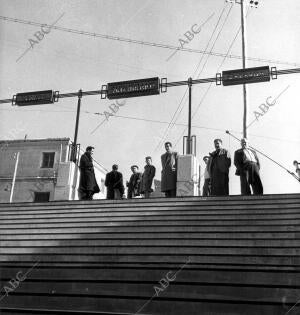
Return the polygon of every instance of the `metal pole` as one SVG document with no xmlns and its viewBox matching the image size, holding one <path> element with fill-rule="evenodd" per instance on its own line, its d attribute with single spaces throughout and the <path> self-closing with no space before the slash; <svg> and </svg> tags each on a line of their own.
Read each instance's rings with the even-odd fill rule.
<svg viewBox="0 0 300 315">
<path fill-rule="evenodd" d="M 192 102 L 192 80 L 191 76 L 188 80 L 189 94 L 189 104 L 188 121 L 188 130 L 187 147 L 187 154 L 191 154 L 192 153 L 191 142 L 191 120 Z"/>
<path fill-rule="evenodd" d="M 18 168 L 19 156 L 20 152 L 17 152 L 16 157 L 15 167 L 14 172 L 12 183 L 12 186 L 10 196 L 10 201 L 8 202 L 12 203 L 14 190 L 16 177 L 17 169 Z"/>
<path fill-rule="evenodd" d="M 74 140 L 72 154 L 72 161 L 76 162 L 76 157 L 77 139 L 78 135 L 79 121 L 80 112 L 81 102 L 82 95 L 82 91 L 81 88 L 78 92 L 78 98 L 77 109 L 76 122 L 75 129 Z"/>
<path fill-rule="evenodd" d="M 241 22 L 242 42 L 242 53 L 243 69 L 247 68 L 246 67 L 246 36 L 245 38 L 246 30 L 246 26 L 245 19 L 246 21 L 245 8 L 245 0 L 241 0 Z M 248 123 L 247 122 L 248 116 L 247 97 L 247 85 L 243 83 L 243 102 L 244 106 L 243 117 L 243 137 L 247 139 L 247 127 Z"/>
</svg>

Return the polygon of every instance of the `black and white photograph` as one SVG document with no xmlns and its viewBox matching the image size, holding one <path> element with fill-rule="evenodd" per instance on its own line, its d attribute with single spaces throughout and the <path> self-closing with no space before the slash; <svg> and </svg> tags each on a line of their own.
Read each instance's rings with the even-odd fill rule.
<svg viewBox="0 0 300 315">
<path fill-rule="evenodd" d="M 33 315 L 62 314 L 145 315 L 300 315 L 300 13 L 300 0 L 0 0 L 0 314 Z"/>
</svg>

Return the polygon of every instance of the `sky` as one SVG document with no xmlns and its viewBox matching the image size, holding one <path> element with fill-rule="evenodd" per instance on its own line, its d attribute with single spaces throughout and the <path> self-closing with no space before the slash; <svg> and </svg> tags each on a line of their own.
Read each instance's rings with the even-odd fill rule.
<svg viewBox="0 0 300 315">
<path fill-rule="evenodd" d="M 223 71 L 242 68 L 242 49 L 240 28 L 241 22 L 241 5 L 220 0 L 92 0 L 88 1 L 34 0 L 0 0 L 0 99 L 11 99 L 16 93 L 47 90 L 53 90 L 62 93 L 97 90 L 106 83 L 155 77 L 166 78 L 170 82 L 201 78 L 210 78 Z M 160 179 L 160 157 L 164 150 L 164 141 L 172 141 L 174 150 L 182 154 L 182 136 L 187 135 L 188 107 L 187 86 L 168 87 L 166 93 L 150 96 L 127 98 L 117 112 L 105 120 L 104 112 L 111 112 L 110 106 L 116 101 L 101 99 L 100 95 L 82 97 L 78 141 L 83 149 L 89 145 L 95 146 L 94 158 L 109 171 L 116 162 L 126 181 L 130 175 L 130 166 L 136 164 L 143 170 L 146 156 L 150 155 L 157 170 L 156 178 Z M 248 84 L 248 136 L 250 144 L 289 170 L 294 171 L 293 160 L 300 160 L 299 88 L 300 72 L 280 76 L 269 82 Z M 260 0 L 257 8 L 251 8 L 246 0 L 246 39 L 246 67 L 271 66 L 279 70 L 299 68 L 300 34 L 300 0 Z M 214 150 L 213 139 L 222 138 L 223 146 L 230 151 L 233 160 L 234 151 L 240 148 L 239 142 L 225 133 L 227 129 L 238 138 L 242 138 L 243 120 L 243 98 L 242 85 L 228 86 L 206 83 L 192 86 L 192 133 L 197 139 L 197 156 L 203 169 L 202 157 Z M 74 138 L 77 102 L 76 98 L 61 98 L 54 104 L 20 107 L 9 104 L 0 104 L 0 140 L 23 139 L 26 134 L 29 139 L 64 137 Z M 260 154 L 261 176 L 265 193 L 300 193 L 300 185 L 289 173 Z M 63 27 L 67 31 L 52 29 L 42 36 L 40 26 L 14 22 L 5 18 L 10 18 Z M 240 194 L 239 180 L 233 164 L 230 170 L 230 194 Z M 103 36 L 91 36 L 92 33 L 130 39 L 126 41 L 108 39 Z M 193 51 L 174 51 L 174 47 L 181 46 Z M 146 45 L 141 42 L 156 43 L 156 45 Z M 266 102 L 274 105 L 266 108 Z M 192 29 L 201 31 L 192 34 Z"/>
</svg>

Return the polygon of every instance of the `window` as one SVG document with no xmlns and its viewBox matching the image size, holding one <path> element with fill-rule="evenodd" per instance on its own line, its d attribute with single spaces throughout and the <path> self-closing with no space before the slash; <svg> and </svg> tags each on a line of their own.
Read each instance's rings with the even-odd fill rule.
<svg viewBox="0 0 300 315">
<path fill-rule="evenodd" d="M 43 156 L 41 169 L 42 168 L 53 168 L 54 162 L 55 152 L 43 152 Z"/>
<path fill-rule="evenodd" d="M 34 202 L 48 202 L 50 198 L 50 192 L 35 192 L 34 195 Z"/>
</svg>

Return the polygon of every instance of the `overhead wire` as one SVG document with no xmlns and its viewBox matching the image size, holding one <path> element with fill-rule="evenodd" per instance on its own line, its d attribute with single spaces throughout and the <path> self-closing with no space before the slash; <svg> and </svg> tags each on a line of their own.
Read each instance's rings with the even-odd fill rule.
<svg viewBox="0 0 300 315">
<path fill-rule="evenodd" d="M 210 83 L 206 90 L 205 94 L 202 97 L 196 109 L 192 115 L 192 119 L 194 118 L 198 111 L 205 98 L 209 91 L 212 86 L 212 83 Z M 227 53 L 228 55 L 233 46 L 241 30 L 241 26 L 240 26 L 237 31 L 227 51 Z M 175 144 L 175 148 L 186 131 L 187 128 L 186 127 L 183 131 Z M 226 60 L 226 57 L 224 57 L 216 72 L 219 72 L 221 68 Z M 247 17 L 249 13 L 250 12 L 248 7 L 248 10 L 246 14 Z"/>
<path fill-rule="evenodd" d="M 164 121 L 144 118 L 129 116 L 120 115 L 114 114 L 112 117 L 124 119 L 128 119 L 132 120 L 148 122 L 153 123 L 168 124 L 169 122 L 168 121 Z M 254 137 L 256 137 L 273 140 L 285 142 L 300 143 L 300 141 L 298 140 L 289 139 L 272 137 L 265 136 L 254 134 L 248 134 Z M 34 110 L 19 110 L 16 112 L 36 112 L 36 111 L 48 113 L 55 113 L 60 112 L 66 113 L 64 112 L 70 113 L 68 112 L 75 113 L 76 111 L 77 110 L 65 111 L 40 110 L 36 109 Z M 192 125 L 193 128 L 208 130 L 219 132 L 224 132 L 224 128 L 216 128 L 204 126 Z M 82 111 L 84 113 L 92 115 L 100 115 L 105 116 L 105 114 L 103 113 L 98 112 Z M 176 123 L 176 125 L 185 127 L 188 125 L 185 123 Z M 15 112 L 15 110 L 5 109 L 0 109 L 0 111 L 8 111 Z M 231 131 L 233 132 L 242 134 L 242 132 L 233 130 Z M 57 105 L 55 106 L 59 107 L 62 105 Z M 66 108 L 70 108 L 68 107 L 63 107 Z"/>
<path fill-rule="evenodd" d="M 217 52 L 209 52 L 202 50 L 176 46 L 160 43 L 151 42 L 133 39 L 110 35 L 91 32 L 69 28 L 42 23 L 25 20 L 3 16 L 0 16 L 0 19 L 5 21 L 30 25 L 44 27 L 51 27 L 51 29 L 82 35 L 117 41 L 148 46 L 173 50 L 179 50 L 187 52 L 205 54 L 209 54 L 213 56 L 220 57 L 224 57 L 234 59 L 242 59 L 242 56 L 235 55 L 231 55 Z M 295 66 L 299 66 L 299 64 L 292 62 L 288 62 L 284 61 L 267 59 L 252 57 L 246 57 L 247 60 L 277 64 L 282 64 Z"/>
<path fill-rule="evenodd" d="M 162 144 L 165 140 L 169 131 L 173 126 L 172 127 L 172 123 L 176 116 L 177 115 L 177 117 L 179 116 L 183 108 L 184 104 L 183 106 L 182 103 L 186 96 L 188 91 L 188 89 L 187 87 L 172 117 L 170 122 L 165 130 L 161 139 L 155 148 L 154 151 L 155 153 L 162 145 Z M 212 39 L 224 13 L 226 8 L 226 4 L 224 4 L 224 5 L 216 23 L 216 24 L 209 39 L 205 48 L 205 50 L 206 52 Z M 193 76 L 195 76 L 201 63 L 203 58 L 204 58 L 204 54 L 202 54 L 201 58 L 197 66 L 195 72 L 194 70 Z M 180 112 L 179 109 L 180 109 L 181 106 L 181 108 Z M 179 112 L 179 114 L 176 113 L 178 113 L 178 110 Z"/>
<path fill-rule="evenodd" d="M 231 4 L 230 9 L 229 9 L 221 27 L 210 49 L 210 51 L 212 51 L 225 25 L 233 6 L 233 4 Z M 206 64 L 210 56 L 211 55 L 207 55 L 206 61 L 204 63 L 201 70 L 197 75 L 197 77 L 199 77 L 203 71 Z M 209 45 L 211 40 L 213 37 L 219 23 L 221 16 L 220 16 L 219 20 L 210 38 L 206 49 L 207 49 Z M 202 62 L 204 56 L 203 54 L 198 64 L 195 72 L 194 75 L 196 74 Z M 178 116 L 177 117 L 175 121 L 176 122 L 178 118 L 184 107 L 182 106 Z M 205 82 L 215 82 L 215 80 L 208 80 Z M 174 145 L 176 146 L 179 141 L 176 141 L 178 142 Z M 205 97 L 207 93 L 207 91 L 206 90 Z M 223 15 L 223 10 L 222 13 Z M 187 92 L 188 88 L 186 91 Z M 186 128 L 185 129 L 186 131 Z"/>
<path fill-rule="evenodd" d="M 211 51 L 212 51 L 226 23 L 233 6 L 233 3 L 232 3 L 230 8 L 220 29 L 216 37 L 210 50 Z M 201 72 L 200 70 L 197 76 L 199 78 L 199 77 L 203 71 L 210 57 L 210 55 L 207 55 L 206 61 L 204 63 L 202 67 Z M 207 84 L 208 83 L 211 82 L 211 83 L 216 81 L 214 79 L 214 81 L 210 79 L 206 79 Z M 197 69 L 199 68 L 202 60 L 201 59 L 198 65 Z M 194 81 L 198 82 L 203 81 L 200 79 L 197 79 Z M 184 107 L 182 107 L 181 112 L 183 108 Z M 206 92 L 205 95 L 207 94 Z"/>
</svg>

